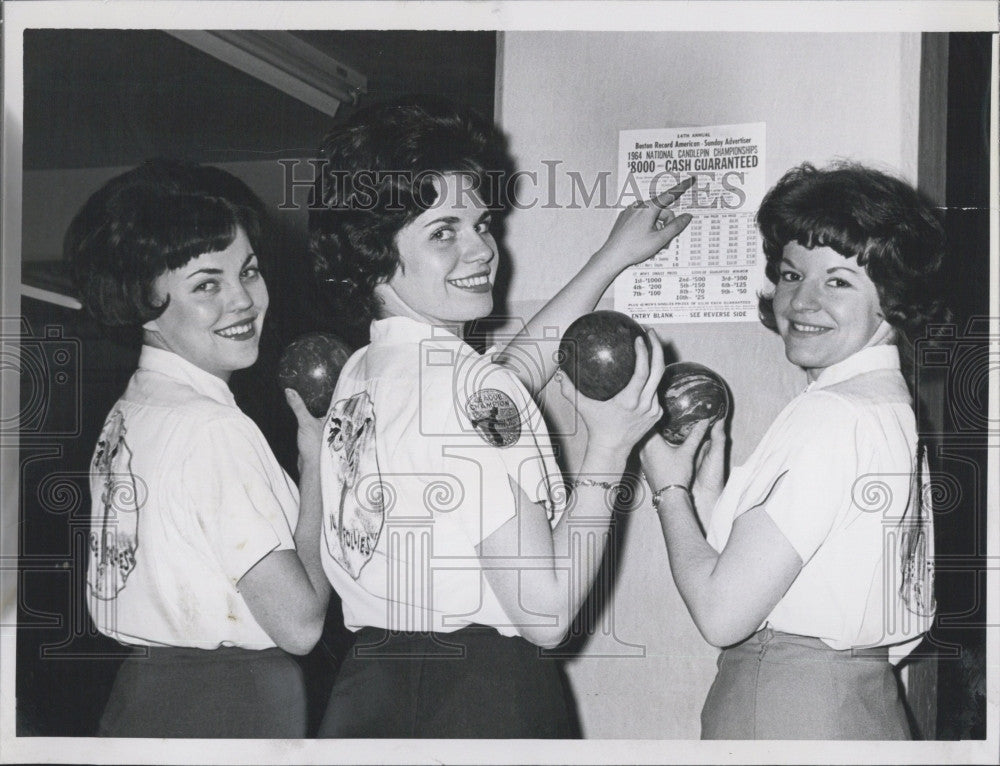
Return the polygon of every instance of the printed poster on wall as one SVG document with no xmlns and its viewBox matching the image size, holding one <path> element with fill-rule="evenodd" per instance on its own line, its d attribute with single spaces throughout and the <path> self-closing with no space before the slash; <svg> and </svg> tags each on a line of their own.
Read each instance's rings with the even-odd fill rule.
<svg viewBox="0 0 1000 766">
<path fill-rule="evenodd" d="M 628 189 L 645 200 L 694 175 L 696 182 L 672 207 L 677 213 L 691 213 L 693 218 L 687 229 L 666 248 L 642 264 L 627 269 L 614 283 L 614 308 L 644 323 L 757 321 L 757 293 L 765 284 L 763 255 L 754 219 L 765 190 L 765 123 L 620 131 L 617 162 L 619 189 Z"/>
</svg>

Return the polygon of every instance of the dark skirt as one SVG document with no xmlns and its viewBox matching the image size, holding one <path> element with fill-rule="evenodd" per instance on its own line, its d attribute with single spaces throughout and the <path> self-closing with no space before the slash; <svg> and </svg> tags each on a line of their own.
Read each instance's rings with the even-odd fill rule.
<svg viewBox="0 0 1000 766">
<path fill-rule="evenodd" d="M 303 738 L 306 732 L 306 697 L 301 669 L 296 661 L 281 649 L 251 650 L 225 647 L 213 650 L 186 648 L 142 647 L 125 660 L 116 677 L 110 698 L 101 719 L 99 735 L 111 737 L 243 738 Z"/>
<path fill-rule="evenodd" d="M 702 739 L 750 739 L 906 740 L 911 736 L 895 673 L 888 660 L 886 649 L 836 651 L 818 639 L 782 633 L 765 628 L 737 646 L 725 649 L 718 659 L 718 672 L 702 710 Z"/>
<path fill-rule="evenodd" d="M 576 738 L 579 734 L 560 660 L 541 656 L 539 648 L 519 637 L 504 637 L 489 627 L 471 626 L 452 633 L 391 633 L 381 629 L 363 628 L 339 670 L 318 737 L 340 738 Z"/>
</svg>

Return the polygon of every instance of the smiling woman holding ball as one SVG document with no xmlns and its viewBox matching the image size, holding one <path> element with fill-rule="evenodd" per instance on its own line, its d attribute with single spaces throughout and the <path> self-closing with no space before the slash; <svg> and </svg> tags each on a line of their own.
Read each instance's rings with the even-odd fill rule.
<svg viewBox="0 0 1000 766">
<path fill-rule="evenodd" d="M 760 299 L 761 321 L 781 337 L 788 361 L 805 371 L 808 387 L 781 412 L 744 465 L 734 468 L 723 488 L 724 423 L 700 422 L 680 447 L 654 435 L 643 448 L 642 463 L 654 495 L 675 582 L 698 628 L 711 644 L 722 647 L 716 678 L 701 713 L 703 739 L 909 739 L 911 734 L 890 661 L 911 652 L 933 620 L 933 522 L 924 489 L 926 463 L 903 370 L 911 372 L 912 345 L 929 323 L 947 316 L 938 292 L 945 253 L 944 234 L 934 209 L 909 185 L 876 170 L 846 163 L 819 170 L 807 164 L 790 170 L 764 198 L 757 217 L 773 291 Z M 706 520 L 704 536 L 695 513 Z"/>
<path fill-rule="evenodd" d="M 238 408 L 227 384 L 232 373 L 254 365 L 270 297 L 263 276 L 264 206 L 240 180 L 217 168 L 169 160 L 151 160 L 107 182 L 81 208 L 66 233 L 64 253 L 85 308 L 101 325 L 139 332 L 143 343 L 137 370 L 105 421 L 89 471 L 92 503 L 87 584 L 87 606 L 98 630 L 134 650 L 120 668 L 100 725 L 100 735 L 126 737 L 305 737 L 306 699 L 301 670 L 288 653 L 307 654 L 319 638 L 330 592 L 319 561 L 318 449 L 321 425 L 293 391 L 286 395 L 299 423 L 300 489 L 281 468 L 257 426 Z"/>
<path fill-rule="evenodd" d="M 532 398 L 555 372 L 555 354 L 531 354 L 543 327 L 564 327 L 594 306 L 618 273 L 665 247 L 691 220 L 667 207 L 691 182 L 621 213 L 606 243 L 499 355 L 479 353 L 463 340 L 464 324 L 490 315 L 500 252 L 492 230 L 504 208 L 491 183 L 506 165 L 501 137 L 493 126 L 467 109 L 438 100 L 408 99 L 361 110 L 329 135 L 323 147 L 322 205 L 311 211 L 312 250 L 318 275 L 343 316 L 368 327 L 371 342 L 352 356 L 341 373 L 327 417 L 322 463 L 324 569 L 341 598 L 346 626 L 357 633 L 356 644 L 340 668 L 320 731 L 325 737 L 419 737 L 544 738 L 576 736 L 576 728 L 563 689 L 559 663 L 538 651 L 562 642 L 599 569 L 601 555 L 569 556 L 581 525 L 606 531 L 612 512 L 607 491 L 620 480 L 629 451 L 660 415 L 655 388 L 663 367 L 661 347 L 635 338 L 636 357 L 623 390 L 602 403 L 579 396 L 575 401 L 588 435 L 580 477 L 563 485 L 547 429 Z M 567 379 L 564 394 L 575 395 Z"/>
</svg>

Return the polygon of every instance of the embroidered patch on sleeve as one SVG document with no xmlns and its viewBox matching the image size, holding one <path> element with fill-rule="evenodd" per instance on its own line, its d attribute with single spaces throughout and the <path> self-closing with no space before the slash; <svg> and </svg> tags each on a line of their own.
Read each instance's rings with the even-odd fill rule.
<svg viewBox="0 0 1000 766">
<path fill-rule="evenodd" d="M 466 404 L 466 413 L 477 432 L 486 442 L 496 447 L 506 447 L 514 444 L 519 440 L 521 432 L 521 421 L 519 411 L 514 401 L 505 392 L 491 388 L 483 388 L 472 394 Z"/>
</svg>

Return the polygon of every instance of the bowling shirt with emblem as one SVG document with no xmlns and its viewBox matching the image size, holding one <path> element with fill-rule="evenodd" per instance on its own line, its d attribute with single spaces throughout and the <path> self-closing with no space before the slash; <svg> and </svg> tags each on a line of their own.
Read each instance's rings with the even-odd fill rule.
<svg viewBox="0 0 1000 766">
<path fill-rule="evenodd" d="M 276 460 L 260 430 L 237 406 L 226 383 L 171 352 L 146 346 L 142 350 L 137 371 L 107 418 L 91 463 L 90 484 L 92 499 L 87 586 L 89 611 L 99 631 L 123 643 L 212 649 L 227 645 L 259 650 L 276 646 L 254 618 L 236 586 L 241 577 L 272 550 L 294 549 L 293 530 L 298 518 L 298 489 Z"/>
<path fill-rule="evenodd" d="M 746 463 L 734 469 L 707 522 L 707 541 L 719 552 L 726 546 L 735 518 L 760 504 L 801 558 L 804 567 L 763 623 L 778 631 L 819 638 L 834 649 L 910 644 L 928 629 L 933 616 L 933 529 L 929 495 L 924 492 L 923 541 L 916 558 L 906 559 L 902 532 L 916 530 L 916 494 L 915 469 L 917 437 L 912 401 L 900 371 L 896 346 L 884 345 L 865 348 L 826 370 L 780 413 Z M 905 567 L 912 571 L 909 604 L 900 596 Z"/>
<path fill-rule="evenodd" d="M 354 631 L 366 626 L 396 630 L 452 632 L 472 623 L 491 625 L 504 635 L 518 635 L 485 578 L 475 547 L 517 513 L 512 482 L 549 511 L 552 525 L 562 511 L 561 478 L 547 431 L 538 408 L 518 378 L 447 331 L 406 318 L 394 317 L 372 322 L 371 343 L 351 356 L 340 374 L 324 428 L 321 480 L 324 518 L 321 555 L 326 574 L 342 600 L 345 625 Z"/>
</svg>

